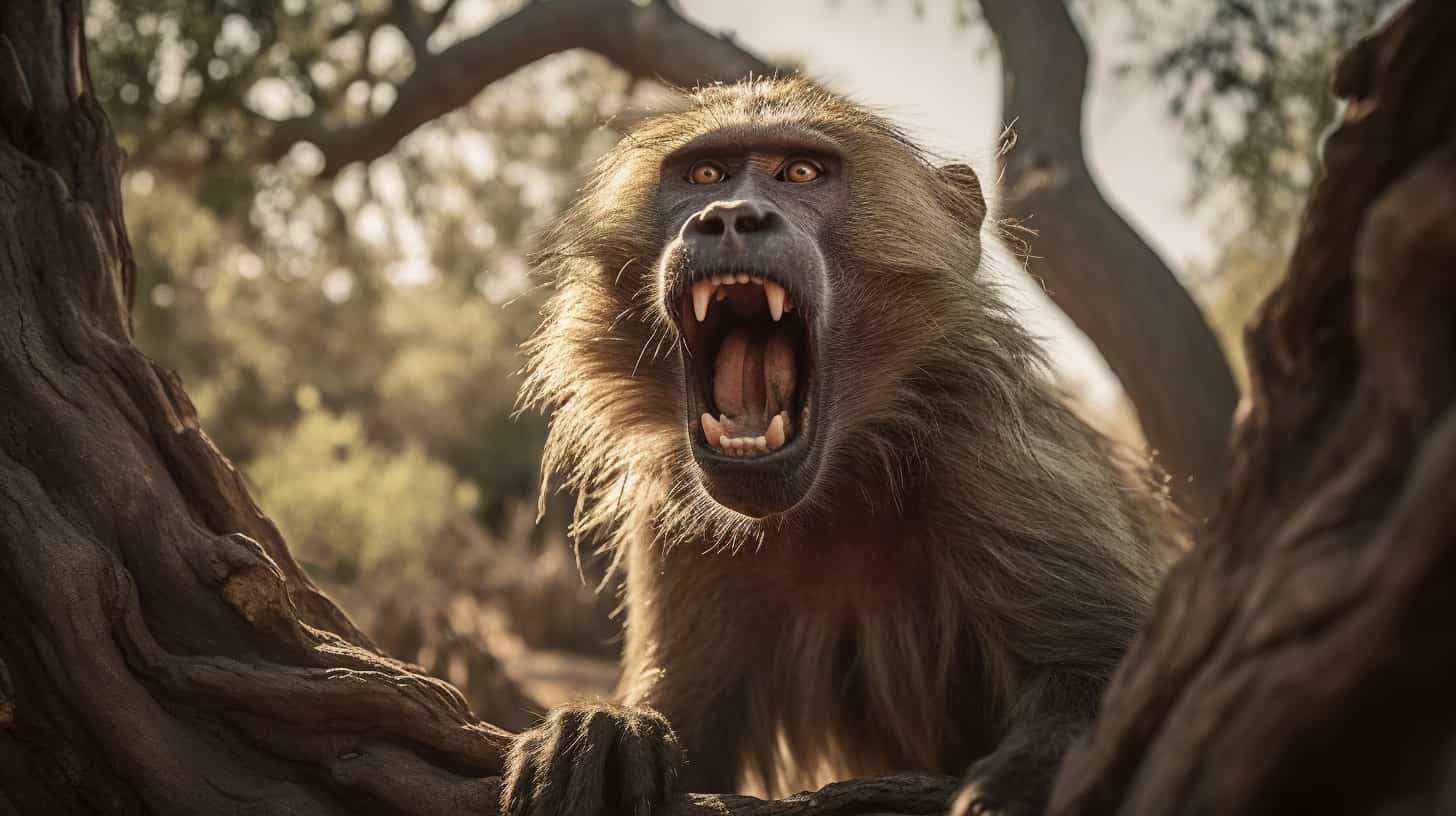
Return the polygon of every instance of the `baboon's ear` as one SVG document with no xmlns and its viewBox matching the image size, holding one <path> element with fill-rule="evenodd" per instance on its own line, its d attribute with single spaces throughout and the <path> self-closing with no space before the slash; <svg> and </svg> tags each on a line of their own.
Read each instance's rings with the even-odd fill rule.
<svg viewBox="0 0 1456 816">
<path fill-rule="evenodd" d="M 979 179 L 972 168 L 965 164 L 953 163 L 937 167 L 937 174 L 941 182 L 942 192 L 941 198 L 948 211 L 961 218 L 974 230 L 979 230 L 986 215 L 987 210 Z"/>
</svg>

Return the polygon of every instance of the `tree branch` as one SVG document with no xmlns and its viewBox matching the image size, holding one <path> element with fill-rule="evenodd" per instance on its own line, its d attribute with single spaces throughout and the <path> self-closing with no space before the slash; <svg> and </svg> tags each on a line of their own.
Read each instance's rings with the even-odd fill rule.
<svg viewBox="0 0 1456 816">
<path fill-rule="evenodd" d="M 982 13 L 997 41 L 1003 64 L 1003 121 L 1015 123 L 1016 146 L 1003 160 L 1005 211 L 1035 231 L 1028 268 L 1045 286 L 1050 297 L 1092 340 L 1124 386 L 1163 468 L 1173 477 L 1174 495 L 1196 519 L 1210 515 L 1226 474 L 1228 433 L 1237 397 L 1235 384 L 1218 342 L 1195 303 L 1162 260 L 1106 201 L 1088 169 L 1083 144 L 1083 108 L 1089 60 L 1088 49 L 1062 0 L 981 0 Z"/>
<path fill-rule="evenodd" d="M 735 45 L 694 25 L 666 3 L 639 5 L 628 0 L 557 0 L 529 5 L 478 34 L 457 43 L 436 55 L 417 51 L 415 72 L 399 85 L 396 103 L 386 113 L 359 125 L 337 128 L 325 124 L 323 112 L 277 124 L 264 149 L 264 160 L 278 160 L 295 144 L 308 141 L 320 149 L 325 159 L 323 174 L 330 177 L 351 162 L 372 160 L 390 151 L 400 140 L 425 123 L 466 104 L 491 83 L 532 62 L 558 52 L 582 47 L 602 55 L 634 76 L 689 86 L 702 82 L 735 80 L 751 74 L 772 74 L 777 68 Z"/>
<path fill-rule="evenodd" d="M 667 816 L 941 816 L 959 784 L 955 778 L 902 774 L 835 782 L 813 792 L 804 792 L 779 800 L 765 800 L 743 795 L 711 794 L 684 794 L 673 802 Z M 451 816 L 464 813 L 492 816 L 498 815 L 499 778 L 469 778 L 452 775 L 436 769 L 416 769 L 407 776 L 399 776 L 404 757 L 393 750 L 355 757 L 335 766 L 334 775 L 364 788 L 408 816 Z"/>
</svg>

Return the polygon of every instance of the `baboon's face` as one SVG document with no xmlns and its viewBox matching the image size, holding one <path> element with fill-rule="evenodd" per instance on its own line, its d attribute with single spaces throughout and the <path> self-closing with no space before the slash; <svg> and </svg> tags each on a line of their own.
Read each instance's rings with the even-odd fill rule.
<svg viewBox="0 0 1456 816">
<path fill-rule="evenodd" d="M 683 402 L 687 443 L 701 471 L 704 487 L 720 504 L 747 515 L 762 516 L 787 510 L 804 498 L 824 457 L 817 448 L 821 426 L 834 420 L 824 408 L 830 370 L 822 361 L 824 328 L 834 313 L 827 254 L 822 248 L 826 229 L 850 202 L 844 154 L 831 140 L 809 131 L 765 128 L 735 128 L 707 132 L 668 154 L 661 163 L 656 205 L 666 234 L 656 273 L 664 307 L 682 335 Z"/>
<path fill-rule="evenodd" d="M 976 282 L 984 204 L 973 172 L 962 166 L 937 167 L 894 125 L 803 79 L 707 86 L 693 93 L 686 109 L 654 116 L 638 124 L 603 158 L 576 202 L 553 230 L 540 262 L 555 287 L 540 330 L 528 344 L 528 377 L 523 399 L 553 413 L 544 469 L 562 475 L 586 498 L 582 527 L 610 524 L 632 510 L 624 500 L 634 479 L 652 478 L 667 491 L 654 520 L 667 537 L 691 535 L 709 525 L 726 541 L 745 542 L 759 526 L 750 519 L 807 520 L 834 512 L 840 499 L 893 503 L 937 446 L 947 416 L 999 387 L 973 376 L 978 370 L 1001 371 L 1018 333 L 1004 328 L 995 291 Z"/>
</svg>

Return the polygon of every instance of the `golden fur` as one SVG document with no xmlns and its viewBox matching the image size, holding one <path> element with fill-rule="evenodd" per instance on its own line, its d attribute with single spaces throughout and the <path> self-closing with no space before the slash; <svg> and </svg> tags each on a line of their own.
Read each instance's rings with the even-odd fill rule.
<svg viewBox="0 0 1456 816">
<path fill-rule="evenodd" d="M 969 170 L 937 167 L 893 125 L 802 79 L 709 86 L 692 93 L 684 110 L 645 120 L 599 163 L 577 201 L 552 232 L 538 264 L 553 288 L 541 328 L 529 342 L 523 403 L 551 413 L 543 470 L 579 495 L 573 535 L 606 546 L 624 569 L 627 636 L 623 691 L 628 703 L 648 703 L 664 712 L 681 734 L 700 784 L 732 785 L 746 772 L 775 790 L 823 777 L 911 767 L 957 773 L 1004 741 L 1013 725 L 1061 704 L 1085 710 L 1095 699 L 1139 624 L 1169 555 L 1151 491 L 1114 447 L 1066 408 L 1048 381 L 1043 355 L 980 269 L 984 200 Z M 699 487 L 686 441 L 677 332 L 665 313 L 654 265 L 662 246 L 653 195 L 662 156 L 701 133 L 751 125 L 813 130 L 842 145 L 852 171 L 850 207 L 822 238 L 838 320 L 822 340 L 836 365 L 833 401 L 815 409 L 834 415 L 816 441 L 828 456 L 806 502 L 783 515 L 754 520 L 719 506 Z"/>
</svg>

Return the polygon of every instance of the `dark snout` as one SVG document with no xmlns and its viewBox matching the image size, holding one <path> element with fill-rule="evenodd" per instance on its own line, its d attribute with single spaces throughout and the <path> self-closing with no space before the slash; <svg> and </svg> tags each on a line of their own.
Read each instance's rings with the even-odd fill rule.
<svg viewBox="0 0 1456 816">
<path fill-rule="evenodd" d="M 752 199 L 735 199 L 714 202 L 689 218 L 683 226 L 680 238 L 690 250 L 695 263 L 704 268 L 727 267 L 756 267 L 765 265 L 792 242 L 790 225 L 784 215 L 767 203 Z"/>
</svg>

